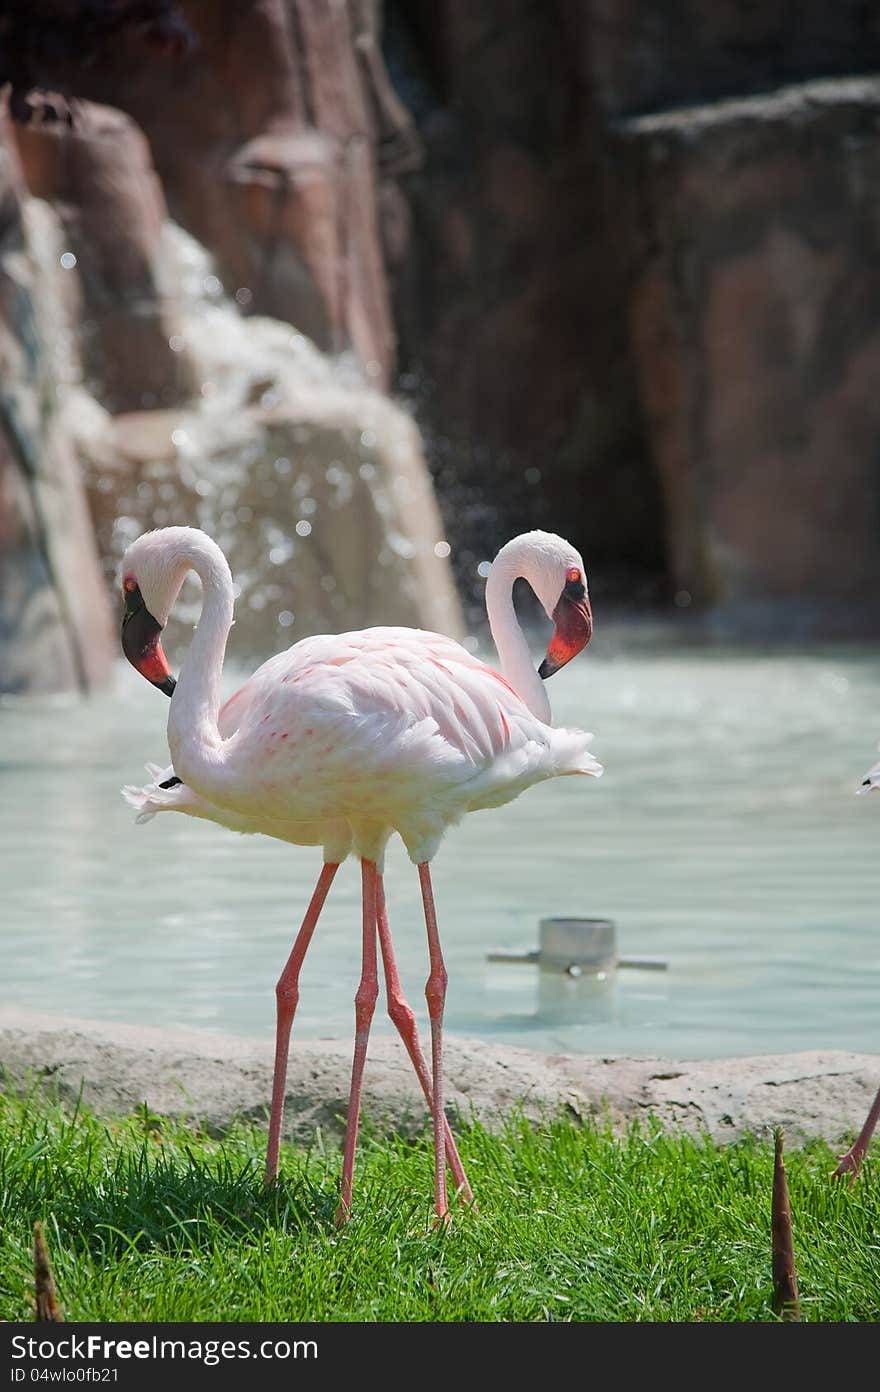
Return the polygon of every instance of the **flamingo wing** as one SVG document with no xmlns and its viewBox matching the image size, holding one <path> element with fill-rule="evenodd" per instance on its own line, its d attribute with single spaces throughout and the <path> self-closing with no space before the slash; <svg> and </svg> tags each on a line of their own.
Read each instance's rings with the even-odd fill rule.
<svg viewBox="0 0 880 1392">
<path fill-rule="evenodd" d="M 226 740 L 223 787 L 215 795 L 279 819 L 341 817 L 368 818 L 399 829 L 409 820 L 431 820 L 447 826 L 468 810 L 508 800 L 532 782 L 564 772 L 600 772 L 599 765 L 583 753 L 591 735 L 557 731 L 537 720 L 506 681 L 453 640 L 420 630 L 377 628 L 356 633 L 308 638 L 264 664 L 239 693 L 237 730 Z"/>
</svg>

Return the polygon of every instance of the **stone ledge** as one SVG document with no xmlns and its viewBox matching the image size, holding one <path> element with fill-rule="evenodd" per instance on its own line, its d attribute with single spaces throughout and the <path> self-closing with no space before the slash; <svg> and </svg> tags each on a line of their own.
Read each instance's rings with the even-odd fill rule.
<svg viewBox="0 0 880 1392">
<path fill-rule="evenodd" d="M 880 1083 L 880 1056 L 821 1050 L 788 1054 L 690 1061 L 539 1054 L 519 1048 L 449 1035 L 445 1043 L 449 1114 L 495 1126 L 517 1105 L 532 1119 L 561 1110 L 579 1118 L 606 1117 L 618 1132 L 634 1119 L 653 1115 L 671 1129 L 706 1135 L 720 1143 L 782 1124 L 789 1144 L 820 1136 L 834 1145 L 861 1126 Z M 199 1031 L 152 1028 L 44 1015 L 0 1005 L 0 1069 L 8 1089 L 24 1090 L 40 1077 L 66 1102 L 79 1097 L 99 1115 L 123 1114 L 144 1103 L 155 1113 L 197 1121 L 213 1134 L 221 1134 L 235 1118 L 265 1121 L 271 1089 L 273 1041 L 246 1039 Z M 310 1142 L 319 1126 L 325 1136 L 340 1137 L 343 1132 L 351 1061 L 350 1038 L 293 1042 L 287 1092 L 286 1136 L 300 1142 Z M 371 1041 L 364 1086 L 364 1115 L 378 1128 L 413 1134 L 425 1125 L 424 1103 L 405 1052 L 397 1039 L 378 1037 Z"/>
</svg>

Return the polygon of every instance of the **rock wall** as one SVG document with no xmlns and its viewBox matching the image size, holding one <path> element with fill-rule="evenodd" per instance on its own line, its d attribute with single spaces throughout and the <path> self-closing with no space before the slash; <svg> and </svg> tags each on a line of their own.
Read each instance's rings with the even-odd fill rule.
<svg viewBox="0 0 880 1392">
<path fill-rule="evenodd" d="M 403 168 L 419 158 L 419 144 L 410 117 L 392 91 L 380 55 L 379 6 L 370 0 L 188 0 L 182 7 L 199 39 L 198 48 L 173 65 L 145 65 L 136 36 L 114 47 L 113 63 L 83 76 L 83 92 L 127 111 L 147 135 L 171 214 L 213 254 L 225 287 L 238 296 L 245 313 L 268 315 L 293 323 L 322 350 L 354 349 L 375 386 L 387 387 L 393 373 L 396 343 L 379 232 L 378 193 L 387 168 Z"/>
<path fill-rule="evenodd" d="M 404 383 L 416 396 L 441 496 L 457 523 L 459 572 L 467 582 L 498 537 L 542 525 L 573 537 L 586 555 L 597 599 L 612 591 L 636 604 L 655 597 L 664 566 L 662 499 L 646 446 L 626 319 L 626 290 L 603 204 L 603 130 L 594 117 L 584 44 L 588 36 L 587 6 L 512 0 L 502 7 L 466 0 L 440 0 L 440 4 L 387 5 L 389 64 L 412 105 L 425 148 L 425 165 L 403 181 L 412 207 L 413 231 L 404 254 L 391 269 Z"/>
<path fill-rule="evenodd" d="M 56 388 L 61 380 L 52 357 L 60 349 L 55 312 L 61 291 L 51 269 L 34 253 L 36 218 L 28 215 L 27 198 L 15 152 L 5 125 L 0 125 L 0 692 L 87 690 L 107 679 L 111 662 L 110 607 L 101 572 L 80 471 L 66 430 Z M 44 232 L 50 239 L 57 229 L 50 216 Z"/>
<path fill-rule="evenodd" d="M 875 76 L 880 70 L 880 11 L 857 0 L 712 4 L 691 0 L 551 0 L 540 7 L 513 0 L 502 8 L 473 0 L 388 0 L 388 47 L 392 69 L 417 118 L 427 161 L 407 182 L 417 232 L 393 278 L 403 371 L 417 393 L 441 488 L 468 522 L 475 555 L 486 537 L 537 521 L 576 536 L 588 559 L 595 599 L 664 600 L 707 614 L 710 632 L 763 636 L 877 633 L 877 418 L 871 390 L 880 206 Z"/>
<path fill-rule="evenodd" d="M 871 73 L 880 66 L 880 10 L 862 0 L 764 0 L 759 5 L 748 0 L 659 0 L 591 0 L 581 8 L 588 20 L 579 45 L 599 110 L 612 115 L 633 115 L 706 102 L 735 95 L 764 93 L 809 78 Z"/>
<path fill-rule="evenodd" d="M 674 585 L 694 602 L 717 611 L 719 623 L 757 633 L 825 631 L 842 637 L 880 631 L 880 394 L 880 79 L 828 79 L 753 97 L 626 120 L 619 128 L 616 172 L 627 194 L 621 202 L 631 256 L 631 325 L 650 438 L 665 494 Z"/>
<path fill-rule="evenodd" d="M 385 394 L 396 351 L 377 223 L 382 169 L 414 158 L 419 144 L 380 62 L 374 5 L 226 0 L 185 6 L 200 43 L 175 49 L 176 63 L 147 62 L 141 30 L 118 32 L 81 71 L 60 51 L 57 73 L 72 119 L 40 120 L 40 113 L 63 114 L 63 102 L 44 93 L 4 135 L 8 183 L 4 373 L 17 413 L 8 410 L 0 517 L 4 535 L 0 689 L 64 689 L 105 679 L 119 650 L 110 604 L 122 548 L 139 530 L 169 521 L 209 528 L 230 556 L 248 619 L 234 629 L 230 652 L 251 661 L 309 632 L 384 621 L 464 631 L 418 429 Z M 43 318 L 30 306 L 30 277 L 42 286 Z M 82 600 L 95 591 L 92 628 L 83 632 Z M 29 219 L 39 234 L 26 246 Z"/>
<path fill-rule="evenodd" d="M 483 613 L 477 566 L 507 534 L 540 524 L 569 534 L 586 553 L 597 603 L 676 603 L 709 616 L 710 633 L 858 635 L 878 632 L 876 361 L 880 18 L 859 0 L 702 4 L 695 0 L 592 0 L 588 3 L 462 0 L 155 0 L 149 24 L 117 24 L 125 5 L 96 7 L 114 22 L 79 65 L 77 43 L 55 49 L 31 14 L 29 67 L 0 54 L 20 125 L 2 130 L 2 511 L 0 688 L 87 685 L 107 671 L 116 646 L 107 636 L 106 588 L 130 530 L 165 520 L 200 521 L 246 552 L 253 644 L 260 649 L 311 628 L 380 618 L 462 629 L 446 546 L 475 621 Z M 296 605 L 263 548 L 285 561 L 301 597 Z M 72 126 L 51 93 L 53 78 L 69 98 Z M 21 72 L 44 90 L 31 111 Z M 406 396 L 428 447 L 408 416 L 387 394 Z M 185 237 L 197 248 L 189 271 L 180 259 Z"/>
</svg>

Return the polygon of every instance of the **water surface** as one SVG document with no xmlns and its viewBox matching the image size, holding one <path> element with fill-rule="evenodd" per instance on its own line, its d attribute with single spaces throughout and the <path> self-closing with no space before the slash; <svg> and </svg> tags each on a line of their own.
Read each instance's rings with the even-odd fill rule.
<svg viewBox="0 0 880 1392">
<path fill-rule="evenodd" d="M 874 652 L 835 648 L 779 654 L 662 647 L 633 651 L 599 640 L 549 686 L 556 721 L 588 727 L 607 773 L 601 780 L 563 779 L 534 788 L 506 808 L 477 813 L 449 833 L 434 864 L 434 881 L 449 982 L 446 1025 L 456 1032 L 552 1051 L 698 1057 L 830 1047 L 875 1052 L 880 1046 L 880 939 L 877 904 L 880 869 L 880 795 L 854 796 L 880 738 L 880 658 Z M 269 1039 L 274 1021 L 274 987 L 320 867 L 320 854 L 168 814 L 139 827 L 117 789 L 140 778 L 144 760 L 165 758 L 165 701 L 125 667 L 111 692 L 86 700 L 5 700 L 0 707 L 0 842 L 3 872 L 2 999 L 26 1008 L 153 1025 L 198 1026 Z M 339 873 L 303 971 L 296 1036 L 350 1035 L 360 965 L 359 873 L 351 860 Z M 602 981 L 551 976 L 531 966 L 487 963 L 488 950 L 533 948 L 543 915 L 607 916 L 616 921 L 620 952 L 667 958 L 666 972 L 618 970 Z M 415 871 L 396 838 L 389 850 L 386 882 L 403 984 L 423 1024 L 427 954 Z M 374 1028 L 392 1031 L 379 1005 Z"/>
</svg>

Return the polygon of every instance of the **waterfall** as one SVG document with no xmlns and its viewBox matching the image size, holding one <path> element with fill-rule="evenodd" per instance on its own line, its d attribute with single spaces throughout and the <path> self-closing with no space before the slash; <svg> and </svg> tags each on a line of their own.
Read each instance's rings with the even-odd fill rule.
<svg viewBox="0 0 880 1392">
<path fill-rule="evenodd" d="M 228 296 L 207 251 L 177 224 L 165 223 L 160 281 L 179 330 L 169 337 L 170 350 L 187 355 L 196 390 L 182 405 L 157 407 L 147 392 L 143 409 L 109 415 L 82 386 L 67 386 L 64 412 L 81 458 L 107 581 L 115 586 L 120 556 L 131 539 L 145 529 L 172 523 L 201 526 L 228 555 L 237 587 L 236 623 L 229 652 L 242 660 L 265 656 L 307 634 L 385 623 L 430 627 L 461 637 L 462 617 L 448 559 L 449 551 L 417 427 L 405 408 L 372 388 L 353 355 L 326 356 L 287 322 L 241 314 L 248 288 Z M 192 623 L 200 600 L 194 583 L 184 591 L 174 622 Z M 173 650 L 176 629 L 169 627 L 169 647 Z"/>
</svg>

